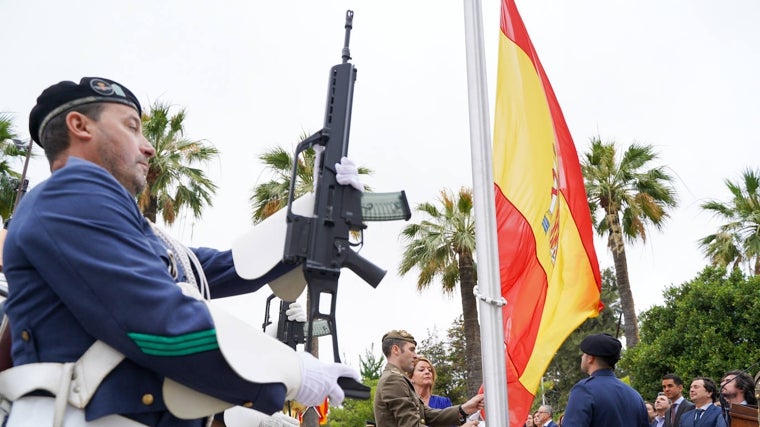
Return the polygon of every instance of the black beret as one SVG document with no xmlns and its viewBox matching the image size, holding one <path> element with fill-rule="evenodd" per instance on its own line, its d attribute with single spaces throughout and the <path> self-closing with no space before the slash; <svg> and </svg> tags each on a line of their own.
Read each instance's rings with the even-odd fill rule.
<svg viewBox="0 0 760 427">
<path fill-rule="evenodd" d="M 405 341 L 413 343 L 416 347 L 417 343 L 414 338 L 411 334 L 404 330 L 392 330 L 384 335 L 382 338 L 383 342 L 390 339 L 401 340 Z"/>
<path fill-rule="evenodd" d="M 610 359 L 615 362 L 619 359 L 622 346 L 621 342 L 619 340 L 608 334 L 594 334 L 586 337 L 581 342 L 580 347 L 583 352 L 590 355 L 602 357 Z"/>
<path fill-rule="evenodd" d="M 109 79 L 93 77 L 83 77 L 79 84 L 69 81 L 63 81 L 45 89 L 37 99 L 37 103 L 30 112 L 29 123 L 29 129 L 32 139 L 41 145 L 40 137 L 49 121 L 56 116 L 77 106 L 91 103 L 106 102 L 120 103 L 133 107 L 141 116 L 141 107 L 139 102 L 132 92 L 122 85 Z"/>
</svg>

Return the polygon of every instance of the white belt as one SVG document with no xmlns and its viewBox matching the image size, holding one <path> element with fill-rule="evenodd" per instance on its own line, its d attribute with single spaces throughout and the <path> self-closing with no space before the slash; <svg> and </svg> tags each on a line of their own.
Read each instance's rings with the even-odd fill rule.
<svg viewBox="0 0 760 427">
<path fill-rule="evenodd" d="M 56 396 L 67 396 L 68 403 L 77 408 L 84 408 L 92 397 L 102 381 L 124 358 L 122 354 L 101 341 L 96 341 L 82 356 L 76 363 L 35 363 L 16 366 L 0 373 L 0 395 L 9 400 L 14 401 L 35 390 L 44 390 Z"/>
<path fill-rule="evenodd" d="M 46 404 L 54 403 L 53 420 L 53 426 L 58 427 L 63 425 L 64 417 L 73 409 L 83 409 L 91 399 L 101 382 L 124 358 L 122 354 L 101 341 L 96 341 L 77 362 L 69 363 L 35 363 L 16 366 L 0 373 L 0 395 L 15 403 L 11 413 L 16 411 L 15 404 L 24 396 L 35 390 L 44 390 L 56 396 L 54 401 L 49 398 L 45 400 Z"/>
<path fill-rule="evenodd" d="M 50 425 L 50 420 L 54 418 L 57 409 L 55 407 L 56 403 L 52 397 L 27 396 L 21 398 L 14 402 L 6 427 L 37 427 Z M 84 410 L 67 405 L 61 418 L 61 425 L 67 427 L 146 427 L 146 425 L 118 415 L 110 415 L 91 421 L 86 421 Z"/>
</svg>

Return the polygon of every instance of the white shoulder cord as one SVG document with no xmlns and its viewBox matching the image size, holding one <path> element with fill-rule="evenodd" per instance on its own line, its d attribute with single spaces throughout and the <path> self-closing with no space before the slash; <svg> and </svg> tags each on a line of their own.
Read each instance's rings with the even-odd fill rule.
<svg viewBox="0 0 760 427">
<path fill-rule="evenodd" d="M 210 289 L 205 275 L 199 260 L 192 251 L 177 240 L 172 237 L 153 223 L 149 221 L 154 233 L 165 243 L 168 248 L 170 258 L 176 258 L 183 270 L 187 281 L 195 288 L 199 290 L 203 299 L 210 300 Z M 200 282 L 199 284 L 196 280 L 196 277 L 193 271 L 193 266 Z"/>
<path fill-rule="evenodd" d="M 200 262 L 195 254 L 191 250 L 150 221 L 148 221 L 155 234 L 164 242 L 168 249 L 170 262 L 179 262 L 191 289 L 187 289 L 182 282 L 176 282 L 186 295 L 194 297 L 200 296 L 201 299 L 210 300 L 210 290 L 208 282 Z M 206 419 L 205 426 L 209 427 L 213 424 L 214 416 L 210 416 Z M 176 280 L 178 276 L 175 268 L 170 267 L 170 272 Z M 195 274 L 192 272 L 194 266 L 201 284 L 197 283 Z"/>
</svg>

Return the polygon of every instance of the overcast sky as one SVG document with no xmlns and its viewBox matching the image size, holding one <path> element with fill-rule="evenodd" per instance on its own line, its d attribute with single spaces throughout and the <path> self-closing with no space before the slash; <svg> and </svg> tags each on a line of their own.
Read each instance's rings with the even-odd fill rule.
<svg viewBox="0 0 760 427">
<path fill-rule="evenodd" d="M 208 174 L 221 188 L 200 222 L 185 218 L 172 231 L 190 245 L 224 248 L 250 227 L 248 197 L 254 185 L 268 179 L 256 157 L 272 146 L 294 147 L 301 132 L 315 133 L 322 125 L 329 66 L 340 61 L 345 10 L 356 11 L 350 49 L 358 71 L 349 156 L 376 171 L 366 182 L 377 191 L 406 190 L 411 205 L 434 200 L 441 189 L 471 186 L 471 176 L 462 1 L 345 1 L 341 0 L 256 2 L 250 1 L 167 1 L 135 0 L 107 6 L 98 1 L 0 1 L 0 34 L 5 59 L 0 81 L 0 111 L 12 114 L 20 137 L 28 138 L 27 115 L 39 93 L 52 83 L 89 76 L 110 77 L 131 89 L 145 106 L 158 99 L 187 109 L 186 137 L 207 140 L 222 152 L 219 161 L 209 165 Z M 744 168 L 758 167 L 760 71 L 758 55 L 760 3 L 754 0 L 705 1 L 518 0 L 517 4 L 564 113 L 579 152 L 584 152 L 592 135 L 618 142 L 621 151 L 633 141 L 653 145 L 675 177 L 680 203 L 662 232 L 652 231 L 646 243 L 628 246 L 629 270 L 637 311 L 659 304 L 663 288 L 692 279 L 706 263 L 695 242 L 720 224 L 698 208 L 706 199 L 728 199 L 723 179 L 737 179 Z M 404 328 L 423 339 L 434 326 L 444 332 L 462 309 L 458 298 L 442 297 L 437 285 L 419 295 L 414 274 L 400 279 L 395 273 L 403 247 L 397 236 L 404 223 L 370 223 L 361 255 L 390 271 L 378 288 L 374 290 L 348 271 L 342 275 L 338 297 L 338 324 L 341 349 L 351 364 L 389 329 Z M 483 4 L 489 95 L 494 95 L 500 2 L 487 0 Z M 257 296 L 238 298 L 229 307 L 258 325 L 263 321 L 264 292 Z M 42 156 L 29 169 L 32 186 L 49 176 Z M 613 265 L 603 240 L 597 240 L 596 247 L 602 269 Z"/>
</svg>

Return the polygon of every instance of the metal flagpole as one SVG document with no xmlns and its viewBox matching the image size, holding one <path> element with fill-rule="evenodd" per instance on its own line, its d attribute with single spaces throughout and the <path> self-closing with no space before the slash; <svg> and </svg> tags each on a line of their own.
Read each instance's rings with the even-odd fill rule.
<svg viewBox="0 0 760 427">
<path fill-rule="evenodd" d="M 486 422 L 487 427 L 509 426 L 509 410 L 508 406 L 502 307 L 504 300 L 501 296 L 493 187 L 492 152 L 482 25 L 482 12 L 480 0 L 464 0 L 465 35 L 471 150 L 476 237 L 478 279 L 479 287 L 475 290 L 479 303 L 483 374 L 485 394 Z M 484 290 L 481 295 L 478 288 Z"/>
</svg>

